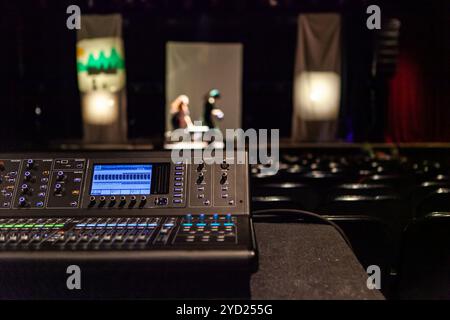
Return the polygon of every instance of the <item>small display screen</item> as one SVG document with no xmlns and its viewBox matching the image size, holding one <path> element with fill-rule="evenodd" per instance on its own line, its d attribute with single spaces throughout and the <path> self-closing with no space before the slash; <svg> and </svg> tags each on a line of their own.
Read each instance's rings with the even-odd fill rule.
<svg viewBox="0 0 450 320">
<path fill-rule="evenodd" d="M 152 168 L 152 164 L 95 164 L 94 167 L 91 186 L 91 195 L 149 195 L 151 190 Z"/>
</svg>

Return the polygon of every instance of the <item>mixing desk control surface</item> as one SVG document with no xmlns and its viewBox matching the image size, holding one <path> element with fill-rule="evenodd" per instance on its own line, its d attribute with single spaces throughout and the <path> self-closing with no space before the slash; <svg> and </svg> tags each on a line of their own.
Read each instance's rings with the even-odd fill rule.
<svg viewBox="0 0 450 320">
<path fill-rule="evenodd" d="M 256 263 L 256 249 L 249 207 L 248 164 L 236 164 L 233 158 L 224 158 L 213 163 L 205 159 L 192 158 L 173 162 L 169 152 L 152 152 L 96 153 L 92 152 L 77 154 L 62 153 L 48 154 L 0 154 L 0 258 L 43 259 L 71 259 L 76 257 L 85 260 L 102 258 L 143 260 L 148 263 L 165 261 L 189 263 L 195 264 L 203 260 L 219 264 L 227 263 L 255 269 Z"/>
<path fill-rule="evenodd" d="M 172 246 L 177 244 L 220 245 L 233 245 L 238 243 L 236 224 L 236 218 L 230 215 L 204 216 L 193 216 L 189 215 L 185 217 L 148 217 L 126 218 L 45 218 L 15 219 L 0 219 L 0 250 L 146 250 L 163 246 Z"/>
</svg>

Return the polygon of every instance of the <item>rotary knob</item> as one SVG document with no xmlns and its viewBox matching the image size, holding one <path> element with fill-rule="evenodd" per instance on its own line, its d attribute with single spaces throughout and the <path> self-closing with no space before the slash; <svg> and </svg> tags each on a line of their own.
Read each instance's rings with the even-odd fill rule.
<svg viewBox="0 0 450 320">
<path fill-rule="evenodd" d="M 112 196 L 108 199 L 110 200 L 108 206 L 110 207 L 114 207 L 114 206 L 116 203 L 116 197 L 114 196 Z"/>
<path fill-rule="evenodd" d="M 36 167 L 36 162 L 32 159 L 28 159 L 26 164 L 26 168 L 30 170 L 35 169 Z"/>
<path fill-rule="evenodd" d="M 204 181 L 204 177 L 203 173 L 199 173 L 198 178 L 197 176 L 196 184 L 200 185 L 198 184 L 200 184 Z"/>
<path fill-rule="evenodd" d="M 95 196 L 91 196 L 90 198 L 89 207 L 93 207 L 95 205 L 96 201 L 96 200 Z"/>
<path fill-rule="evenodd" d="M 55 183 L 54 194 L 57 196 L 62 196 L 64 191 L 63 186 L 61 184 L 57 183 L 56 185 Z"/>
<path fill-rule="evenodd" d="M 222 175 L 220 182 L 221 185 L 222 183 L 222 185 L 226 183 L 227 179 L 227 173 L 225 172 L 223 172 Z"/>
<path fill-rule="evenodd" d="M 220 164 L 221 169 L 226 170 L 228 170 L 230 165 L 224 160 L 221 165 Z"/>
<path fill-rule="evenodd" d="M 27 194 L 31 194 L 31 190 L 29 186 L 27 184 L 23 184 L 21 187 L 21 194 L 25 195 Z"/>
<path fill-rule="evenodd" d="M 140 201 L 139 208 L 143 208 L 145 205 L 147 201 L 147 197 L 146 196 L 142 196 Z"/>
<path fill-rule="evenodd" d="M 32 173 L 29 171 L 25 171 L 24 176 L 24 181 L 27 182 L 35 182 L 35 177 L 33 177 Z"/>
<path fill-rule="evenodd" d="M 126 203 L 126 198 L 125 196 L 121 196 L 120 198 L 119 207 L 124 207 Z"/>
<path fill-rule="evenodd" d="M 136 196 L 131 196 L 130 199 L 129 207 L 131 208 L 135 206 L 133 205 L 135 205 L 137 200 Z"/>
<path fill-rule="evenodd" d="M 20 197 L 19 200 L 19 206 L 21 207 L 25 207 L 29 206 L 29 203 L 27 199 L 25 198 L 27 197 Z"/>
<path fill-rule="evenodd" d="M 105 196 L 101 196 L 99 199 L 100 203 L 99 201 L 99 207 L 103 207 L 106 203 L 106 198 Z"/>
<path fill-rule="evenodd" d="M 57 174 L 57 179 L 58 181 L 62 181 L 66 180 L 67 176 L 65 175 L 63 171 L 58 171 Z"/>
<path fill-rule="evenodd" d="M 202 161 L 197 167 L 197 171 L 200 172 L 204 169 L 205 165 L 204 161 L 203 163 Z"/>
</svg>

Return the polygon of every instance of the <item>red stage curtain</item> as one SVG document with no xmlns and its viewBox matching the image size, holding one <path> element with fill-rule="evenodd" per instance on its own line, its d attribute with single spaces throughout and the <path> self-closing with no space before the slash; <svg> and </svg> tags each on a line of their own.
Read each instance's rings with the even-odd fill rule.
<svg viewBox="0 0 450 320">
<path fill-rule="evenodd" d="M 424 96 L 424 85 L 419 66 L 415 62 L 407 53 L 401 53 L 398 60 L 396 73 L 390 82 L 390 89 L 388 113 L 389 125 L 387 140 L 398 142 L 417 142 L 427 140 L 426 136 L 425 119 L 426 114 Z"/>
<path fill-rule="evenodd" d="M 390 93 L 388 107 L 388 126 L 386 134 L 387 140 L 397 142 L 450 141 L 450 29 L 448 23 L 448 11 L 450 4 L 448 0 L 434 1 L 437 6 L 424 6 L 420 12 L 408 18 L 401 19 L 402 23 L 400 42 L 400 51 L 396 73 L 390 83 Z"/>
</svg>

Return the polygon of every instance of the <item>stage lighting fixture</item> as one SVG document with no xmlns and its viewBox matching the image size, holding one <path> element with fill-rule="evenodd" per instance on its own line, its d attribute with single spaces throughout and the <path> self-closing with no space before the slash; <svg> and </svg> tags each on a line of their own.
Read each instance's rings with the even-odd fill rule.
<svg viewBox="0 0 450 320">
<path fill-rule="evenodd" d="M 295 82 L 295 98 L 297 103 L 300 107 L 300 115 L 305 120 L 330 120 L 336 118 L 339 110 L 340 92 L 340 78 L 338 74 L 334 72 L 311 72 L 301 72 Z"/>
<path fill-rule="evenodd" d="M 118 105 L 116 100 L 117 96 L 114 94 L 107 91 L 102 90 L 100 91 L 92 91 L 84 95 L 83 108 L 83 119 L 87 124 L 96 125 L 110 125 L 117 121 L 118 117 Z"/>
</svg>

